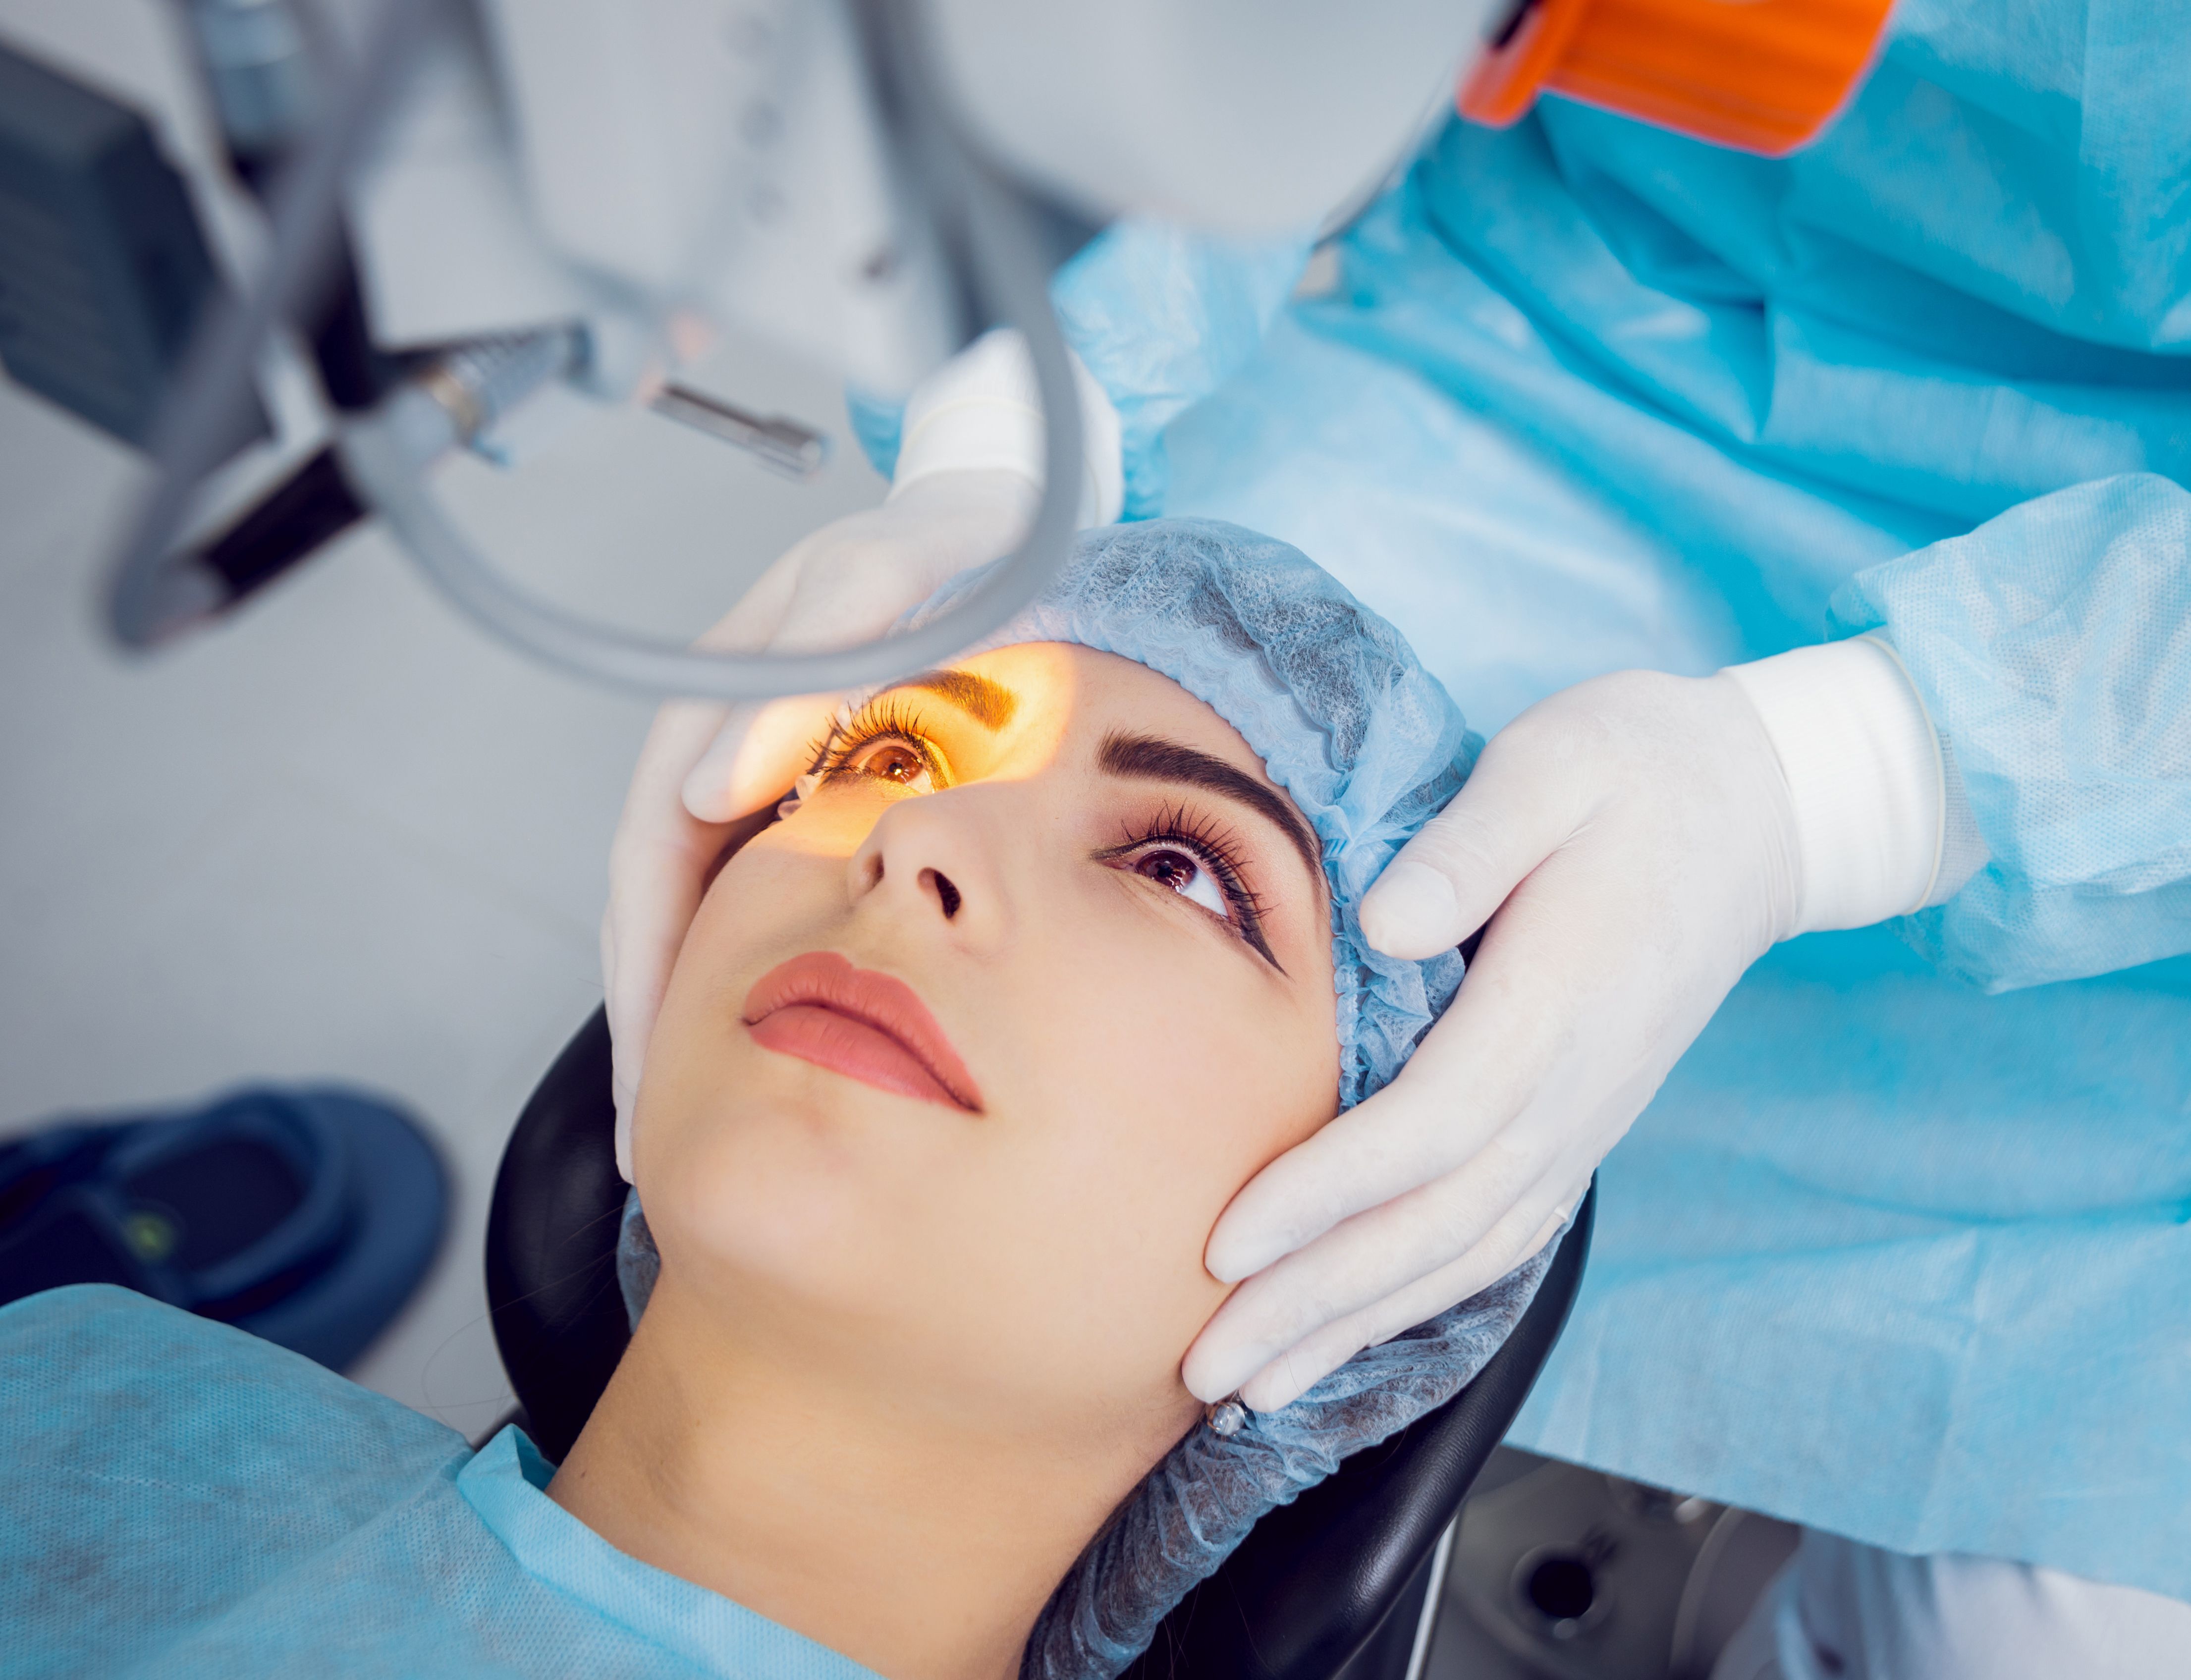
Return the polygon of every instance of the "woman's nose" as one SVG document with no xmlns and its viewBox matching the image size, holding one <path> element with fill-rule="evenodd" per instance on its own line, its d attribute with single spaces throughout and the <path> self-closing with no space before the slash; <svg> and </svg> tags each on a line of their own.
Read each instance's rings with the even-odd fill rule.
<svg viewBox="0 0 2191 1680">
<path fill-rule="evenodd" d="M 849 862 L 848 891 L 855 903 L 865 902 L 887 912 L 930 920 L 948 927 L 956 939 L 979 946 L 993 945 L 1009 924 L 1008 894 L 999 847 L 1011 825 L 997 789 L 968 787 L 896 800 L 884 812 Z"/>
</svg>

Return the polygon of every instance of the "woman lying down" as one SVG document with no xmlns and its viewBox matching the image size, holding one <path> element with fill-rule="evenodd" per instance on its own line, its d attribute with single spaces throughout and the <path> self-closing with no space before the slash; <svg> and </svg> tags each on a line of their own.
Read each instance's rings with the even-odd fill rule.
<svg viewBox="0 0 2191 1680">
<path fill-rule="evenodd" d="M 513 1427 L 474 1454 L 447 1429 L 270 1345 L 108 1287 L 60 1290 L 0 1311 L 0 1638 L 9 1673 L 617 1675 L 1069 1680 L 1116 1674 L 1261 1514 L 1457 1391 L 1502 1341 L 1533 1294 L 1550 1250 L 1443 1316 L 1362 1355 L 1274 1414 L 1201 1407 L 1180 1381 L 1181 1355 L 1227 1292 L 1201 1264 L 1220 1211 L 1258 1169 L 1390 1079 L 1459 980 L 1460 960 L 1393 961 L 1359 939 L 1354 907 L 1387 857 L 1460 785 L 1477 743 L 1399 636 L 1294 550 L 1228 526 L 1179 521 L 1094 533 L 1041 603 L 973 654 L 877 695 L 838 723 L 784 813 L 724 863 L 682 951 L 646 1062 L 631 1139 L 640 1218 L 627 1218 L 626 1283 L 641 1313 L 627 1355 L 566 1462 L 549 1466 Z"/>
</svg>

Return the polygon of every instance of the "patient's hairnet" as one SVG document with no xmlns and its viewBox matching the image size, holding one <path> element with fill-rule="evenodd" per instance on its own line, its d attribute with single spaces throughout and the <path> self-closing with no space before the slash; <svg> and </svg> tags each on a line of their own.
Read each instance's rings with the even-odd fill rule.
<svg viewBox="0 0 2191 1680">
<path fill-rule="evenodd" d="M 1113 527 L 1083 535 L 1066 570 L 1030 610 L 969 652 L 1042 641 L 1074 643 L 1129 658 L 1171 678 L 1236 727 L 1317 832 L 1330 887 L 1343 1108 L 1361 1100 L 1391 1079 L 1459 985 L 1463 965 L 1457 952 L 1418 964 L 1374 952 L 1360 935 L 1359 900 L 1395 852 L 1461 785 L 1482 743 L 1402 636 L 1295 548 L 1222 521 L 1186 520 Z M 1127 1499 L 1061 1586 L 1036 1627 L 1023 1669 L 1029 1680 L 1108 1680 L 1144 1649 L 1164 1615 L 1225 1559 L 1262 1515 L 1328 1477 L 1347 1455 L 1382 1440 L 1459 1392 L 1511 1331 L 1549 1265 L 1551 1247 L 1494 1285 L 1430 1322 L 1360 1354 L 1281 1410 L 1255 1415 L 1229 1438 L 1198 1424 Z M 658 1266 L 635 1199 L 628 1206 L 618 1273 L 635 1322 Z M 964 573 L 908 618 L 913 625 L 944 610 L 984 574 Z"/>
</svg>

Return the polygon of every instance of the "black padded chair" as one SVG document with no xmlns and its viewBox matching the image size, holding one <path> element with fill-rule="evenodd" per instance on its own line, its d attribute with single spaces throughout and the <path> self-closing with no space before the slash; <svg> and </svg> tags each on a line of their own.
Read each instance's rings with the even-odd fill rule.
<svg viewBox="0 0 2191 1680">
<path fill-rule="evenodd" d="M 1477 1474 L 1511 1425 L 1564 1324 L 1586 1261 L 1595 1201 L 1593 1187 L 1532 1305 L 1505 1345 L 1456 1398 L 1380 1445 L 1350 1458 L 1334 1477 L 1261 1520 L 1243 1545 L 1169 1616 L 1128 1680 L 1408 1680 L 1429 1622 L 1422 1612 L 1441 1583 L 1440 1541 Z M 629 1334 L 613 1259 L 626 1188 L 614 1167 L 610 1043 L 605 1016 L 598 1011 L 570 1042 L 530 1099 L 504 1151 L 491 1207 L 486 1261 L 492 1324 L 532 1439 L 554 1461 L 567 1453 L 622 1355 Z"/>
</svg>

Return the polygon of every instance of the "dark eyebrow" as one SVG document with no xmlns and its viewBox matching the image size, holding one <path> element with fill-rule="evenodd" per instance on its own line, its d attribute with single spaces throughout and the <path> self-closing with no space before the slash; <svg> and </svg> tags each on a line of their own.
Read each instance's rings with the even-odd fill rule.
<svg viewBox="0 0 2191 1680">
<path fill-rule="evenodd" d="M 946 699 L 993 732 L 1007 726 L 1016 712 L 1017 697 L 1012 691 L 987 678 L 971 672 L 944 669 L 917 674 L 888 686 L 891 690 L 913 688 L 926 691 Z"/>
<path fill-rule="evenodd" d="M 1247 806 L 1278 828 L 1285 834 L 1316 883 L 1325 883 L 1317 842 L 1289 801 L 1220 759 L 1183 744 L 1154 737 L 1115 732 L 1107 734 L 1099 750 L 1098 765 L 1104 772 L 1117 777 L 1174 783 L 1195 787 Z"/>
</svg>

